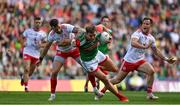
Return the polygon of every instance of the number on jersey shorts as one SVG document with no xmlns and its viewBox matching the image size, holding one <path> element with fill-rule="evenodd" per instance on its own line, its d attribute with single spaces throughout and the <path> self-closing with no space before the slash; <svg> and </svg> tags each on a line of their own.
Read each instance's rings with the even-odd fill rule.
<svg viewBox="0 0 180 105">
<path fill-rule="evenodd" d="M 65 60 L 69 57 L 71 57 L 75 59 L 79 57 L 80 57 L 80 53 L 78 48 L 76 48 L 67 52 L 65 52 L 57 51 L 55 58 L 54 56 L 54 61 L 58 61 L 62 63 L 64 63 Z"/>
<path fill-rule="evenodd" d="M 94 57 L 95 58 L 89 61 L 82 61 L 82 66 L 86 69 L 82 69 L 86 71 L 84 72 L 93 72 L 97 70 L 98 70 L 98 65 L 102 63 L 107 60 L 107 56 L 105 56 L 102 52 L 98 51 L 97 55 Z"/>
<path fill-rule="evenodd" d="M 123 61 L 121 65 L 121 68 L 120 69 L 125 72 L 129 72 L 132 71 L 137 70 L 139 66 L 146 62 L 145 60 L 141 60 L 134 63 L 132 63 L 128 62 L 123 59 Z"/>
<path fill-rule="evenodd" d="M 39 59 L 27 54 L 23 54 L 23 60 L 26 61 L 31 60 L 29 61 L 33 64 L 37 64 L 36 63 L 38 60 Z"/>
</svg>

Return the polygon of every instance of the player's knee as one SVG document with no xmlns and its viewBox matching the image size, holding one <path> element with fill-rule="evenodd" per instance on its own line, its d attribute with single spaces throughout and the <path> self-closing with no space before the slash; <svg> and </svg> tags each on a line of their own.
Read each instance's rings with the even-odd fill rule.
<svg viewBox="0 0 180 105">
<path fill-rule="evenodd" d="M 51 75 L 52 78 L 53 76 L 53 78 L 57 77 L 58 73 L 59 72 L 53 71 Z"/>
<path fill-rule="evenodd" d="M 57 78 L 57 73 L 52 73 L 51 77 L 55 78 L 56 76 Z"/>
</svg>

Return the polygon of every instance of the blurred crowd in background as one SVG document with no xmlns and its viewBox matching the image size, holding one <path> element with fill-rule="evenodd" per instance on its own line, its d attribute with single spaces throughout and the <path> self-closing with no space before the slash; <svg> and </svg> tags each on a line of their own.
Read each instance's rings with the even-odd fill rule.
<svg viewBox="0 0 180 105">
<path fill-rule="evenodd" d="M 180 57 L 180 1 L 178 0 L 0 0 L 0 79 L 19 79 L 19 74 L 23 73 L 22 46 L 19 41 L 20 37 L 21 37 L 24 30 L 28 28 L 33 26 L 33 17 L 38 15 L 42 16 L 44 21 L 41 29 L 48 33 L 50 29 L 48 25 L 48 21 L 53 18 L 57 18 L 61 23 L 68 23 L 77 26 L 84 27 L 90 24 L 99 24 L 101 17 L 105 15 L 109 16 L 111 23 L 111 28 L 113 31 L 113 47 L 110 53 L 110 56 L 113 60 L 116 65 L 120 66 L 123 57 L 127 50 L 131 34 L 138 28 L 140 24 L 140 20 L 145 17 L 151 17 L 154 22 L 152 29 L 152 33 L 156 39 L 156 43 L 158 47 L 164 55 L 169 56 L 175 56 Z M 170 65 L 156 57 L 151 50 L 147 50 L 146 56 L 148 61 L 154 65 L 156 71 L 155 78 L 159 80 L 180 80 L 180 64 L 178 61 L 176 64 Z M 68 58 L 65 65 L 59 73 L 58 78 L 61 79 L 85 79 L 85 74 L 77 63 L 70 58 Z M 34 79 L 49 79 L 50 77 L 53 59 L 56 52 L 55 46 L 56 45 L 52 46 L 47 55 L 43 61 L 42 65 L 38 67 L 36 71 L 31 78 Z M 139 76 L 139 74 L 130 74 L 130 76 Z M 9 48 L 12 52 L 10 53 L 7 51 Z"/>
</svg>

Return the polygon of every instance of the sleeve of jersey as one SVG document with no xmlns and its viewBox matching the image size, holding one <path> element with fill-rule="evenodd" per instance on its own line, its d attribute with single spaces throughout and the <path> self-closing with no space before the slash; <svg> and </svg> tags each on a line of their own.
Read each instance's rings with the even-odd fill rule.
<svg viewBox="0 0 180 105">
<path fill-rule="evenodd" d="M 65 24 L 66 27 L 68 32 L 71 33 L 73 31 L 74 27 L 74 26 L 69 24 Z"/>
<path fill-rule="evenodd" d="M 76 47 L 80 47 L 81 43 L 80 45 L 80 40 L 78 39 L 75 40 Z"/>
<path fill-rule="evenodd" d="M 48 42 L 53 42 L 54 40 L 53 35 L 50 33 L 52 32 L 50 32 L 47 39 Z"/>
<path fill-rule="evenodd" d="M 85 39 L 84 34 L 86 33 L 80 33 L 82 34 L 78 34 L 76 37 L 76 46 L 79 47 L 85 44 Z"/>
<path fill-rule="evenodd" d="M 131 38 L 135 38 L 139 39 L 140 35 L 138 32 L 134 32 L 131 37 Z"/>
</svg>

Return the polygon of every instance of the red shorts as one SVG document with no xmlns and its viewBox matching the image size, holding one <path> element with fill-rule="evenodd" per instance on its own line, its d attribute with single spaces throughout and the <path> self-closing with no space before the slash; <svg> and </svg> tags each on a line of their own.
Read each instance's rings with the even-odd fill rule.
<svg viewBox="0 0 180 105">
<path fill-rule="evenodd" d="M 75 49 L 74 49 L 68 52 L 65 52 L 57 51 L 56 56 L 60 56 L 64 58 L 64 59 L 68 59 L 66 58 L 71 57 L 75 59 L 79 57 L 80 57 L 80 53 L 78 48 L 77 48 Z"/>
<path fill-rule="evenodd" d="M 31 60 L 29 61 L 33 64 L 37 64 L 36 63 L 39 59 L 31 56 L 27 54 L 23 54 L 23 60 L 26 61 Z"/>
<path fill-rule="evenodd" d="M 139 66 L 146 62 L 145 60 L 141 60 L 137 62 L 133 63 L 128 62 L 123 59 L 122 65 L 121 65 L 120 69 L 125 72 L 129 72 L 132 71 L 137 70 Z"/>
</svg>

